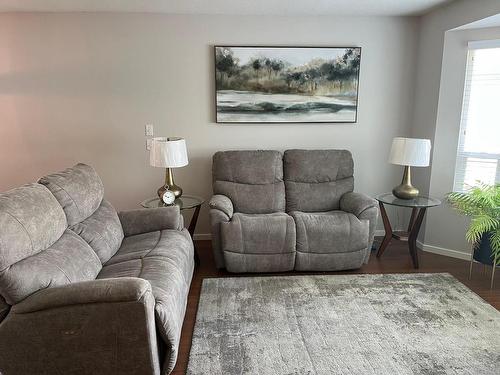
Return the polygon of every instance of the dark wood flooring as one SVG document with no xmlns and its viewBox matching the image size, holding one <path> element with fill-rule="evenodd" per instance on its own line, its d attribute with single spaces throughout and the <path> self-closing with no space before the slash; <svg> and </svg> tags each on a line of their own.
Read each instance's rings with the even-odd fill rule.
<svg viewBox="0 0 500 375">
<path fill-rule="evenodd" d="M 500 311 L 500 271 L 497 277 L 497 281 L 494 288 L 490 289 L 490 277 L 491 267 L 486 268 L 481 265 L 475 265 L 472 279 L 468 279 L 469 269 L 469 262 L 426 252 L 419 251 L 420 269 L 414 270 L 408 251 L 407 243 L 393 240 L 382 257 L 378 260 L 373 251 L 369 263 L 358 270 L 345 272 L 330 272 L 321 274 L 403 273 L 430 273 L 447 272 L 451 274 Z M 178 359 L 177 364 L 172 374 L 177 375 L 185 374 L 187 367 L 192 336 L 197 310 L 202 281 L 204 278 L 236 276 L 224 271 L 218 271 L 215 266 L 212 254 L 210 241 L 195 241 L 202 262 L 195 272 L 190 291 L 186 315 L 183 327 Z M 313 274 L 305 273 L 289 272 L 279 274 L 281 275 Z M 246 274 L 240 276 L 250 276 Z"/>
</svg>

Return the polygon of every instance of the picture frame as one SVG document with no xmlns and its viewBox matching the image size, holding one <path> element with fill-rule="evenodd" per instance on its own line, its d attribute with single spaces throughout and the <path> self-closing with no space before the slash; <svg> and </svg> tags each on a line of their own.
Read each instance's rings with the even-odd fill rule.
<svg viewBox="0 0 500 375">
<path fill-rule="evenodd" d="M 357 123 L 359 89 L 359 80 L 361 61 L 361 47 L 262 46 L 214 45 L 216 123 L 230 123 Z"/>
</svg>

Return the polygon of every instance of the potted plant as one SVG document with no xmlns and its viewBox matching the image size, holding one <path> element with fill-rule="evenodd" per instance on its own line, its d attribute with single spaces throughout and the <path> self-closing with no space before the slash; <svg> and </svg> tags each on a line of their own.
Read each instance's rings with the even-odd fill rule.
<svg viewBox="0 0 500 375">
<path fill-rule="evenodd" d="M 466 239 L 474 245 L 473 254 L 473 258 L 481 263 L 496 266 L 500 265 L 500 184 L 491 185 L 481 183 L 465 192 L 452 192 L 447 195 L 448 202 L 460 213 L 471 218 L 470 224 L 466 234 Z"/>
</svg>

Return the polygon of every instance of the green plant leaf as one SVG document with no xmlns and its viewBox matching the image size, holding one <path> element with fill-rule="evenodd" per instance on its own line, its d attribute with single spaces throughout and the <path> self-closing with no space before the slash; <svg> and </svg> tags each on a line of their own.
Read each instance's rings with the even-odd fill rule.
<svg viewBox="0 0 500 375">
<path fill-rule="evenodd" d="M 458 212 L 463 215 L 471 217 L 471 221 L 468 229 L 466 233 L 466 239 L 473 244 L 477 244 L 484 233 L 491 232 L 491 243 L 494 256 L 495 262 L 500 262 L 500 184 L 490 185 L 478 181 L 477 185 L 465 192 L 450 192 L 446 197 L 449 204 Z"/>
<path fill-rule="evenodd" d="M 500 221 L 497 219 L 485 214 L 482 215 L 474 216 L 471 221 L 469 228 L 466 234 L 466 237 L 468 241 L 473 243 L 478 242 L 483 234 L 494 230 L 499 227 Z"/>
<path fill-rule="evenodd" d="M 494 261 L 495 266 L 496 266 L 500 265 L 500 228 L 496 228 L 496 230 L 492 233 L 490 237 L 490 241 L 492 252 L 492 257 Z"/>
</svg>

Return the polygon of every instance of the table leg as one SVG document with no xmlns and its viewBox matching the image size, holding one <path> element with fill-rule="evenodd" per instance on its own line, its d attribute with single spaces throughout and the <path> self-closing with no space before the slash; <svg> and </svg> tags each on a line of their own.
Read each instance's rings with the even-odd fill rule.
<svg viewBox="0 0 500 375">
<path fill-rule="evenodd" d="M 189 234 L 190 234 L 192 238 L 194 242 L 194 234 L 198 218 L 200 211 L 201 205 L 196 207 L 190 222 L 188 229 Z M 197 267 L 200 263 L 200 261 L 196 246 L 194 248 L 194 252 L 195 264 Z"/>
<path fill-rule="evenodd" d="M 413 210 L 412 211 L 408 227 L 407 232 L 410 233 L 413 226 L 414 225 L 418 210 L 416 207 L 411 209 Z"/>
<path fill-rule="evenodd" d="M 377 257 L 381 257 L 390 242 L 392 238 L 393 233 L 391 225 L 384 206 L 382 202 L 379 202 L 379 205 L 382 218 L 385 231 L 385 235 L 383 240 L 379 248 L 377 253 Z"/>
<path fill-rule="evenodd" d="M 409 234 L 408 242 L 410 254 L 412 258 L 414 268 L 416 269 L 419 268 L 418 254 L 417 251 L 416 242 L 421 225 L 426 212 L 426 208 L 420 208 L 420 209 L 413 225 Z"/>
</svg>

